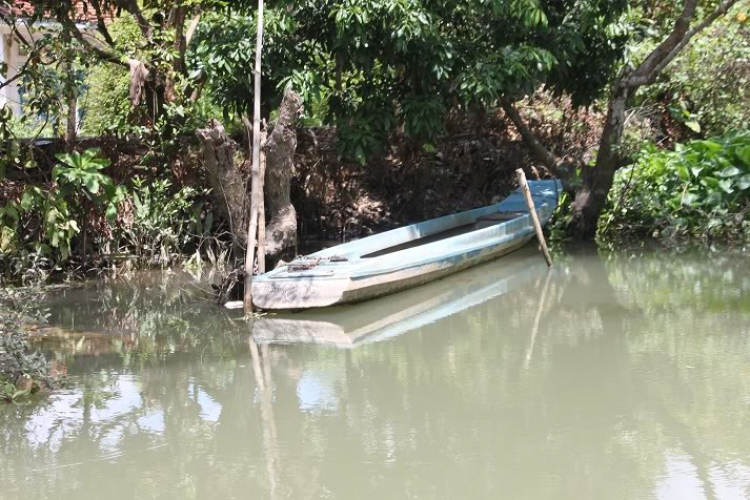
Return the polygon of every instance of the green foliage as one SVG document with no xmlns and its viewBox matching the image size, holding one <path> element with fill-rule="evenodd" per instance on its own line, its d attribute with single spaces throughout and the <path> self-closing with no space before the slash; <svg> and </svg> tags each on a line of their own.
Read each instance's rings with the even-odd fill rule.
<svg viewBox="0 0 750 500">
<path fill-rule="evenodd" d="M 128 72 L 125 68 L 109 64 L 99 64 L 90 67 L 86 76 L 86 92 L 81 103 L 81 108 L 83 112 L 82 129 L 84 134 L 93 136 L 109 133 L 122 135 L 131 131 L 132 125 L 130 118 L 133 112 L 129 97 L 129 86 L 130 80 Z M 131 16 L 123 15 L 111 23 L 108 29 L 114 40 L 126 46 L 135 45 L 141 38 L 137 25 Z"/>
<path fill-rule="evenodd" d="M 83 153 L 58 154 L 58 163 L 51 172 L 52 182 L 48 186 L 27 184 L 19 199 L 9 200 L 0 210 L 0 250 L 3 257 L 6 277 L 10 277 L 26 268 L 34 269 L 39 265 L 47 264 L 53 267 L 67 260 L 70 256 L 73 240 L 80 232 L 83 224 L 89 222 L 92 213 L 105 213 L 110 222 L 115 220 L 117 204 L 123 199 L 123 189 L 115 186 L 111 178 L 101 171 L 109 165 L 108 161 L 99 157 L 96 150 L 88 150 Z"/>
<path fill-rule="evenodd" d="M 91 62 L 91 53 L 80 49 L 80 45 L 64 30 L 52 29 L 34 30 L 34 36 L 30 37 L 20 29 L 26 22 L 3 16 L 2 23 L 20 43 L 28 53 L 25 63 L 17 69 L 20 77 L 17 83 L 23 99 L 23 114 L 16 118 L 16 129 L 26 137 L 34 137 L 43 133 L 47 135 L 52 134 L 63 135 L 63 122 L 66 115 L 68 103 L 71 97 L 80 97 L 83 92 L 84 74 L 83 68 Z"/>
<path fill-rule="evenodd" d="M 60 163 L 52 170 L 52 180 L 65 188 L 64 196 L 79 192 L 84 194 L 88 199 L 97 199 L 100 195 L 100 189 L 111 197 L 114 197 L 114 186 L 112 179 L 100 172 L 110 165 L 110 161 L 99 157 L 97 150 L 87 150 L 83 153 L 75 152 L 68 154 L 61 154 L 56 157 Z"/>
<path fill-rule="evenodd" d="M 750 108 L 746 104 L 749 97 L 750 78 L 750 30 L 742 13 L 720 19 L 711 30 L 695 39 L 669 68 L 663 81 L 649 88 L 642 99 L 646 104 L 663 102 L 670 116 L 697 136 L 723 135 L 732 130 L 746 129 L 750 127 Z"/>
<path fill-rule="evenodd" d="M 635 164 L 619 173 L 612 194 L 614 206 L 603 220 L 607 220 L 603 237 L 622 238 L 657 235 L 673 239 L 696 238 L 727 241 L 746 240 L 750 229 L 750 220 L 745 219 L 750 210 L 750 131 L 730 133 L 721 138 L 693 141 L 685 145 L 678 145 L 675 151 L 658 150 L 652 146 L 646 147 Z"/>
<path fill-rule="evenodd" d="M 132 220 L 124 221 L 118 229 L 127 248 L 144 264 L 158 264 L 165 266 L 171 263 L 174 254 L 186 251 L 186 247 L 195 240 L 196 236 L 202 236 L 203 226 L 201 219 L 203 206 L 195 203 L 196 191 L 186 186 L 175 193 L 171 188 L 171 182 L 167 180 L 156 180 L 149 182 L 135 177 L 131 194 L 132 206 Z M 210 232 L 212 222 L 208 217 L 205 224 Z"/>
<path fill-rule="evenodd" d="M 401 127 L 407 135 L 427 143 L 442 131 L 442 122 L 447 112 L 477 106 L 495 106 L 499 99 L 517 100 L 545 83 L 553 92 L 572 94 L 575 104 L 590 103 L 605 88 L 620 59 L 629 32 L 623 18 L 628 3 L 624 1 L 584 0 L 563 3 L 551 0 L 482 0 L 439 2 L 420 2 L 412 0 L 354 0 L 343 2 L 309 0 L 301 2 L 282 2 L 267 9 L 263 61 L 263 97 L 266 114 L 277 105 L 282 89 L 289 83 L 302 94 L 306 104 L 308 121 L 313 116 L 323 124 L 336 124 L 339 130 L 339 153 L 362 162 L 372 153 L 382 149 L 389 135 Z M 253 76 L 255 22 L 252 12 L 230 11 L 208 17 L 190 59 L 195 74 L 207 75 L 210 94 L 228 113 L 248 114 L 253 100 Z"/>
</svg>

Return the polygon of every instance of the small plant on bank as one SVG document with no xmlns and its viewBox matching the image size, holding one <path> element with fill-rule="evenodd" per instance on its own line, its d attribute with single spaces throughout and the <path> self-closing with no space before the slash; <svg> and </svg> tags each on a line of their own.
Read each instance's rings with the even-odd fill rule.
<svg viewBox="0 0 750 500">
<path fill-rule="evenodd" d="M 45 184 L 29 184 L 16 196 L 8 200 L 0 210 L 0 249 L 2 254 L 3 276 L 7 279 L 14 280 L 29 269 L 36 269 L 39 276 L 67 261 L 73 250 L 74 243 L 78 237 L 84 246 L 91 223 L 113 221 L 117 214 L 117 204 L 123 199 L 123 192 L 103 170 L 109 166 L 109 161 L 100 157 L 97 150 L 88 150 L 81 153 L 75 152 L 56 156 L 58 161 L 50 175 L 50 182 Z M 38 168 L 34 163 L 27 168 Z M 15 259 L 5 258 L 15 255 Z"/>
<path fill-rule="evenodd" d="M 203 206 L 195 206 L 196 191 L 186 186 L 174 193 L 171 182 L 165 179 L 147 182 L 139 177 L 133 180 L 132 201 L 132 212 L 121 226 L 122 241 L 136 257 L 140 264 L 165 266 L 171 263 L 175 254 L 181 254 L 187 245 L 195 238 L 196 220 L 200 221 Z"/>
</svg>

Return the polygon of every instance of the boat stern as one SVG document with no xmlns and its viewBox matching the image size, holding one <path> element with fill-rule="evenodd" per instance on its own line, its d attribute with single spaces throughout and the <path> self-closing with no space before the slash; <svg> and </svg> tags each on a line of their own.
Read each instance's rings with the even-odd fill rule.
<svg viewBox="0 0 750 500">
<path fill-rule="evenodd" d="M 292 267 L 286 266 L 266 274 L 254 277 L 252 287 L 253 304 L 259 308 L 267 310 L 288 310 L 327 307 L 340 303 L 350 283 L 351 272 L 342 265 L 323 263 L 310 269 L 296 270 Z"/>
</svg>

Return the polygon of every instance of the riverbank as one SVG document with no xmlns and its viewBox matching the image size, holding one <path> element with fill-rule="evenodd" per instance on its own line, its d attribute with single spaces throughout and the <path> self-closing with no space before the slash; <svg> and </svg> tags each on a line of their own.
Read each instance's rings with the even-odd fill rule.
<svg viewBox="0 0 750 500">
<path fill-rule="evenodd" d="M 78 277 L 156 267 L 230 267 L 232 240 L 227 221 L 207 186 L 199 146 L 192 137 L 179 139 L 180 146 L 166 156 L 154 156 L 142 145 L 109 137 L 85 140 L 77 146 L 85 152 L 78 156 L 62 153 L 60 142 L 49 141 L 33 152 L 35 167 L 10 172 L 0 183 L 0 249 L 0 280 L 29 283 L 44 280 L 50 273 Z M 418 147 L 402 138 L 394 137 L 387 150 L 364 165 L 339 157 L 335 128 L 299 128 L 290 196 L 297 217 L 298 251 L 305 253 L 312 243 L 326 245 L 358 238 L 413 223 L 490 204 L 514 190 L 514 170 L 522 166 L 531 179 L 553 176 L 530 155 L 520 136 L 501 113 L 463 122 L 432 145 Z M 633 156 L 633 165 L 619 172 L 600 223 L 599 244 L 614 249 L 657 243 L 665 247 L 698 245 L 743 248 L 750 242 L 750 196 L 750 135 L 739 132 L 711 140 L 690 141 L 670 152 L 649 146 Z M 549 147 L 569 151 L 582 163 L 590 162 L 586 132 L 563 128 L 557 135 L 548 132 Z M 48 180 L 61 161 L 72 177 L 81 176 L 112 195 L 104 198 L 83 186 L 65 185 Z M 571 217 L 570 200 L 566 195 L 548 230 L 553 241 L 564 242 Z M 560 124 L 544 115 L 532 121 L 537 131 L 554 130 Z M 594 128 L 599 116 L 585 115 Z"/>
</svg>

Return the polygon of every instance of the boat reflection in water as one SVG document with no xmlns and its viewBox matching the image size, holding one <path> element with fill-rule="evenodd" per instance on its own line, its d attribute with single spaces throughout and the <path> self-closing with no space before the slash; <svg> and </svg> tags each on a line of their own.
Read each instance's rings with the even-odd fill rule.
<svg viewBox="0 0 750 500">
<path fill-rule="evenodd" d="M 403 334 L 465 310 L 512 291 L 549 272 L 542 259 L 534 247 L 529 246 L 502 259 L 502 265 L 492 262 L 427 285 L 415 289 L 356 305 L 268 316 L 255 321 L 252 330 L 255 341 L 260 344 L 278 344 L 309 343 L 327 345 L 345 349 L 351 349 L 363 344 L 377 342 Z"/>
</svg>

